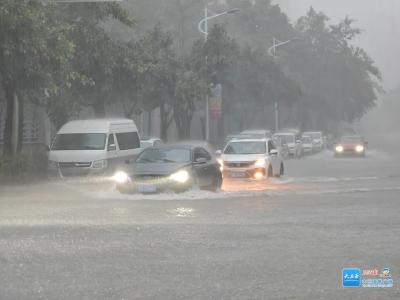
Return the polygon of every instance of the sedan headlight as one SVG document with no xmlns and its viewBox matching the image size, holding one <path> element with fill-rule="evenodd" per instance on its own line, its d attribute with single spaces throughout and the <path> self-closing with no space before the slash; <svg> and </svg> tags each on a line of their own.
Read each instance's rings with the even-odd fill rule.
<svg viewBox="0 0 400 300">
<path fill-rule="evenodd" d="M 130 179 L 127 173 L 122 171 L 119 171 L 115 173 L 113 177 L 113 180 L 118 183 L 122 184 L 128 182 Z"/>
<path fill-rule="evenodd" d="M 190 176 L 189 175 L 188 171 L 184 170 L 180 170 L 170 175 L 170 179 L 178 183 L 186 183 L 189 179 Z"/>
<path fill-rule="evenodd" d="M 255 166 L 258 167 L 264 167 L 266 164 L 266 160 L 263 158 L 258 159 L 255 163 Z"/>
<path fill-rule="evenodd" d="M 364 146 L 360 145 L 357 145 L 355 149 L 357 153 L 358 152 L 363 152 L 364 150 Z"/>
<path fill-rule="evenodd" d="M 96 160 L 98 161 L 93 161 L 92 166 L 92 168 L 100 169 L 101 168 L 106 168 L 107 166 L 107 160 Z"/>
<path fill-rule="evenodd" d="M 343 152 L 344 149 L 343 146 L 339 145 L 340 146 L 336 146 L 335 150 L 337 151 L 335 152 Z"/>
</svg>

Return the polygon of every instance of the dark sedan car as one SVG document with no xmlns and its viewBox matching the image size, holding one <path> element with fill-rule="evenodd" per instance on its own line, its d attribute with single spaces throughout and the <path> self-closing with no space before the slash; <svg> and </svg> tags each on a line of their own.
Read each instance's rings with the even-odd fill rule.
<svg viewBox="0 0 400 300">
<path fill-rule="evenodd" d="M 139 154 L 135 161 L 126 165 L 125 170 L 118 171 L 113 177 L 117 184 L 117 189 L 122 193 L 155 193 L 170 190 L 177 192 L 183 192 L 195 186 L 206 189 L 215 190 L 219 189 L 222 184 L 222 176 L 219 163 L 216 160 L 205 148 L 191 145 L 174 145 L 148 148 Z"/>
</svg>

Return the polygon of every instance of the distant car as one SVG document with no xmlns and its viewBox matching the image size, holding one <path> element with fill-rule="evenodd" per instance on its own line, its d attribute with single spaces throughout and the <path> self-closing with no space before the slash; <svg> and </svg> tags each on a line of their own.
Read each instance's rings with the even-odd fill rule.
<svg viewBox="0 0 400 300">
<path fill-rule="evenodd" d="M 225 147 L 219 161 L 223 170 L 223 176 L 233 178 L 246 178 L 262 180 L 272 176 L 278 177 L 284 174 L 284 165 L 281 157 L 272 139 L 238 139 L 236 140 L 231 140 Z"/>
<path fill-rule="evenodd" d="M 266 129 L 251 129 L 247 130 L 243 130 L 241 133 L 242 135 L 246 135 L 250 138 L 254 138 L 256 139 L 260 138 L 263 139 L 272 138 L 272 134 L 270 130 Z"/>
<path fill-rule="evenodd" d="M 310 136 L 303 136 L 302 139 L 302 149 L 304 154 L 312 154 L 314 150 L 314 146 L 312 137 Z"/>
<path fill-rule="evenodd" d="M 307 131 L 302 133 L 303 138 L 304 136 L 308 136 L 312 138 L 312 142 L 314 151 L 322 151 L 324 148 L 325 144 L 323 135 L 321 131 Z"/>
<path fill-rule="evenodd" d="M 249 139 L 254 138 L 254 135 L 250 134 L 247 134 L 240 133 L 236 134 L 231 134 L 227 135 L 224 141 L 224 143 L 223 147 L 225 147 L 227 143 L 234 139 Z"/>
<path fill-rule="evenodd" d="M 162 140 L 160 138 L 154 137 L 145 137 L 140 140 L 141 148 L 145 149 L 146 148 L 150 147 L 159 146 L 163 144 Z"/>
<path fill-rule="evenodd" d="M 273 136 L 273 140 L 279 152 L 283 159 L 289 157 L 289 148 L 285 140 L 280 137 L 276 136 Z"/>
<path fill-rule="evenodd" d="M 274 134 L 274 137 L 282 139 L 287 145 L 289 149 L 289 155 L 295 157 L 299 158 L 303 155 L 303 151 L 302 146 L 301 137 L 299 137 L 297 133 L 293 132 L 279 132 Z"/>
<path fill-rule="evenodd" d="M 172 145 L 168 146 L 153 147 L 143 150 L 134 161 L 126 165 L 125 168 L 115 173 L 114 178 L 117 190 L 123 193 L 156 193 L 169 190 L 177 192 L 183 192 L 195 186 L 215 191 L 221 187 L 222 183 L 222 176 L 219 164 L 212 154 L 202 147 L 190 145 Z"/>
<path fill-rule="evenodd" d="M 334 156 L 336 157 L 349 155 L 365 157 L 367 143 L 362 136 L 358 136 L 354 135 L 355 136 L 344 136 L 340 139 L 339 143 L 337 143 L 334 149 Z"/>
</svg>

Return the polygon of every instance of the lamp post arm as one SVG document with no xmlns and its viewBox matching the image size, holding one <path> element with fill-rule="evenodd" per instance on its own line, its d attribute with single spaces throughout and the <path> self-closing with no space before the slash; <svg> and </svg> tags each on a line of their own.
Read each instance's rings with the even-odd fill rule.
<svg viewBox="0 0 400 300">
<path fill-rule="evenodd" d="M 209 16 L 206 17 L 201 20 L 198 24 L 198 30 L 202 33 L 206 35 L 209 33 L 207 32 L 203 29 L 203 25 L 205 22 L 218 17 L 228 14 L 228 12 L 226 11 L 221 13 Z"/>
</svg>

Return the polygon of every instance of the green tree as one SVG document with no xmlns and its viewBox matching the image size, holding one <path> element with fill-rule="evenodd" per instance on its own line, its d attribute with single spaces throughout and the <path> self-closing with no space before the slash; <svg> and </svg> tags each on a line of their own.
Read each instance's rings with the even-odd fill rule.
<svg viewBox="0 0 400 300">
<path fill-rule="evenodd" d="M 0 73 L 1 83 L 7 105 L 4 147 L 4 155 L 19 153 L 22 147 L 23 106 L 26 101 L 43 99 L 48 95 L 57 93 L 62 84 L 67 67 L 74 50 L 73 44 L 67 38 L 68 28 L 62 20 L 56 18 L 56 8 L 54 4 L 43 5 L 42 1 L 21 1 L 5 0 L 0 3 Z"/>
<path fill-rule="evenodd" d="M 115 90 L 118 86 L 117 78 L 121 60 L 121 51 L 125 50 L 125 42 L 111 37 L 104 28 L 105 22 L 112 20 L 117 21 L 126 26 L 133 26 L 134 21 L 127 11 L 121 7 L 119 3 L 71 3 L 61 7 L 64 13 L 64 19 L 71 27 L 69 38 L 76 45 L 75 50 L 75 54 L 71 62 L 74 71 L 81 76 L 81 80 L 76 81 L 71 87 L 72 91 L 66 94 L 67 96 L 72 94 L 76 100 L 79 100 L 81 105 L 93 107 L 96 116 L 105 117 L 105 107 L 114 101 L 112 97 L 115 93 Z"/>
</svg>

